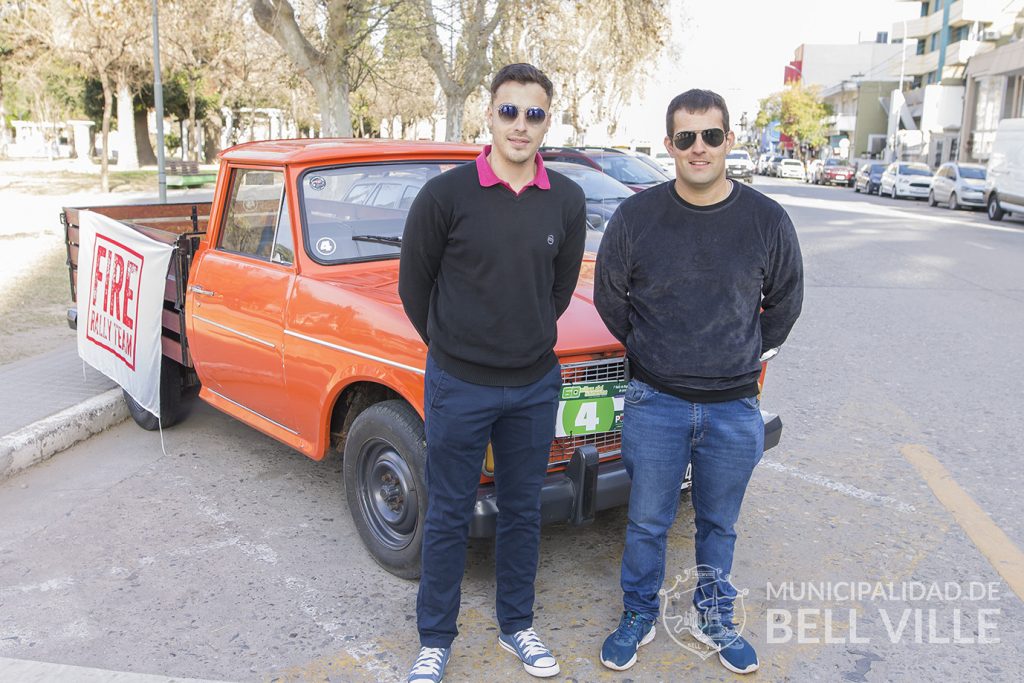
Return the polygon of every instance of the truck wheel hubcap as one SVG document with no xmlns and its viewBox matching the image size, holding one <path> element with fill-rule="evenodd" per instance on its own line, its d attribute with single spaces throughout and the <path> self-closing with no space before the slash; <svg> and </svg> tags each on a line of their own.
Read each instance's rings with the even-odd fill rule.
<svg viewBox="0 0 1024 683">
<path fill-rule="evenodd" d="M 398 550 L 407 546 L 414 535 L 419 505 L 414 475 L 405 460 L 391 444 L 380 439 L 366 443 L 361 453 L 359 467 L 360 503 L 364 517 L 373 534 L 381 543 L 394 550 Z"/>
</svg>

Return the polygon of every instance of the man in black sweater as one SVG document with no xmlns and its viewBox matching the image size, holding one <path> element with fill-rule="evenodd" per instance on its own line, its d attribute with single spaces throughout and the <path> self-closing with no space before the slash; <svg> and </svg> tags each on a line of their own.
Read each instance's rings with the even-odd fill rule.
<svg viewBox="0 0 1024 683">
<path fill-rule="evenodd" d="M 632 375 L 625 394 L 621 454 L 632 481 L 625 546 L 621 570 L 624 610 L 617 629 L 604 641 L 600 660 L 611 669 L 624 670 L 635 664 L 638 648 L 654 639 L 665 567 L 667 535 L 677 513 L 680 489 L 688 464 L 692 464 L 697 586 L 693 598 L 692 635 L 732 671 L 745 674 L 758 669 L 758 657 L 733 620 L 736 592 L 729 580 L 736 535 L 734 528 L 749 479 L 764 450 L 764 427 L 758 406 L 760 359 L 771 355 L 785 341 L 801 310 L 803 289 L 801 252 L 793 225 L 782 206 L 756 191 L 726 178 L 725 159 L 734 144 L 725 100 L 709 90 L 690 90 L 676 97 L 667 108 L 665 146 L 675 162 L 676 179 L 626 199 L 610 220 L 598 255 L 595 278 L 595 305 L 610 331 L 625 345 Z"/>
<path fill-rule="evenodd" d="M 428 347 L 424 395 L 428 493 L 417 616 L 421 647 L 408 681 L 440 681 L 455 637 L 469 528 L 487 444 L 493 447 L 498 514 L 496 525 L 496 611 L 500 628 L 499 645 L 519 657 L 528 673 L 545 678 L 560 673 L 557 662 L 533 630 L 534 582 L 537 568 L 540 527 L 540 494 L 554 432 L 561 373 L 554 351 L 557 319 L 568 307 L 580 270 L 585 238 L 586 211 L 583 191 L 565 176 L 546 170 L 537 151 L 550 125 L 551 80 L 530 64 L 504 66 L 493 79 L 487 116 L 493 138 L 474 163 L 457 167 L 428 182 L 418 194 L 407 217 L 400 262 L 399 292 L 408 316 Z"/>
</svg>

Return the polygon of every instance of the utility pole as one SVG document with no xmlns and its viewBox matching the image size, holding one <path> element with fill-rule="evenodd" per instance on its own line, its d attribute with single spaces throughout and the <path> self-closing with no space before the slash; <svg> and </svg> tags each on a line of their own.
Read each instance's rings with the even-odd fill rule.
<svg viewBox="0 0 1024 683">
<path fill-rule="evenodd" d="M 158 17 L 158 0 L 152 0 L 153 50 L 154 76 L 154 99 L 156 123 L 158 172 L 158 190 L 160 203 L 166 203 L 166 183 L 163 122 L 164 116 L 162 82 L 161 77 Z"/>
</svg>

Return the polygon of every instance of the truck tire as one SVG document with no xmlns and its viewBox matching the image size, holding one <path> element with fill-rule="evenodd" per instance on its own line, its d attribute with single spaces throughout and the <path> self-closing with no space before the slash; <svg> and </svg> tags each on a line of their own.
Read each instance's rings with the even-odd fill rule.
<svg viewBox="0 0 1024 683">
<path fill-rule="evenodd" d="M 161 415 L 159 419 L 136 402 L 126 390 L 121 390 L 131 416 L 138 426 L 148 431 L 154 431 L 161 427 L 168 428 L 179 422 L 182 412 L 182 376 L 180 366 L 175 362 L 166 357 L 162 357 L 161 366 L 160 391 L 160 409 Z"/>
<path fill-rule="evenodd" d="M 989 197 L 987 205 L 987 210 L 988 218 L 993 221 L 1001 221 L 1005 215 L 1005 211 L 1000 207 L 997 195 L 993 193 Z"/>
<path fill-rule="evenodd" d="M 390 400 L 374 404 L 358 415 L 352 423 L 345 442 L 343 468 L 347 500 L 354 523 L 366 547 L 375 561 L 389 572 L 401 578 L 414 579 L 420 576 L 422 539 L 427 503 L 427 492 L 425 483 L 426 445 L 423 422 L 413 408 L 402 400 Z"/>
</svg>

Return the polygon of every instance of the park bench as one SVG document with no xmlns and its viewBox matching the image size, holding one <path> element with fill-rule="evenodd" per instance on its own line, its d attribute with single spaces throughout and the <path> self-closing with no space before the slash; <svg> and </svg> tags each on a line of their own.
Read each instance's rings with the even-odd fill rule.
<svg viewBox="0 0 1024 683">
<path fill-rule="evenodd" d="M 200 170 L 197 161 L 190 161 L 168 160 L 166 164 L 166 187 L 183 188 L 200 187 L 206 184 L 215 183 L 217 175 L 215 172 L 204 172 Z"/>
</svg>

